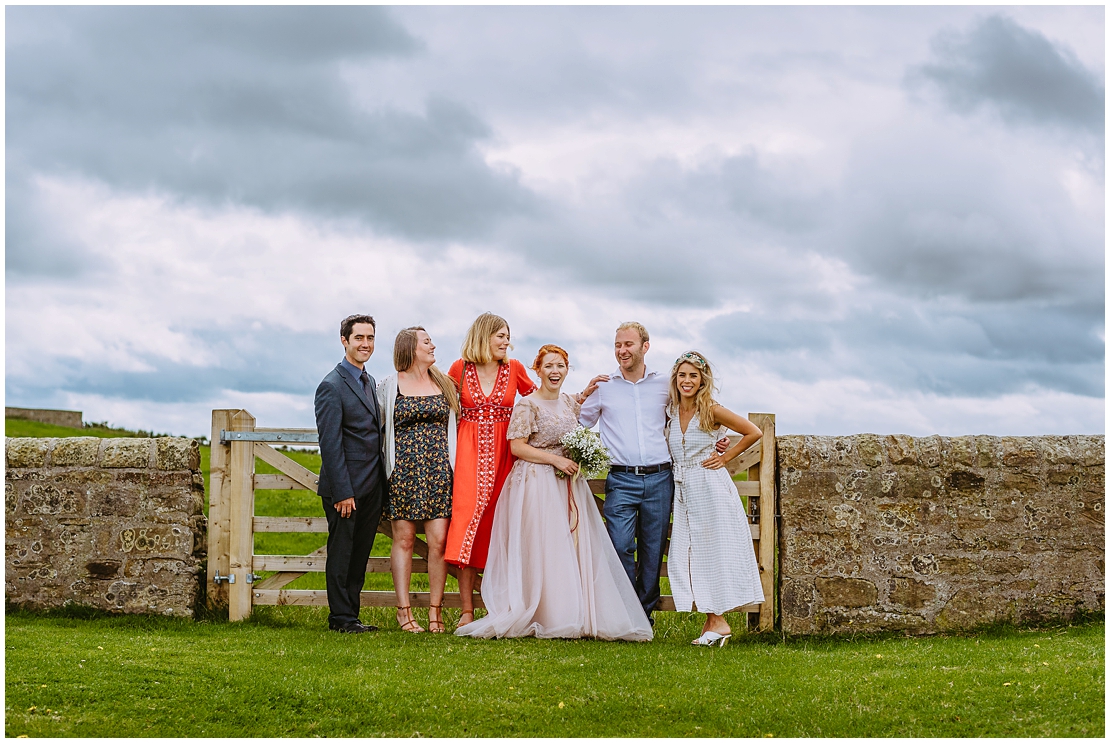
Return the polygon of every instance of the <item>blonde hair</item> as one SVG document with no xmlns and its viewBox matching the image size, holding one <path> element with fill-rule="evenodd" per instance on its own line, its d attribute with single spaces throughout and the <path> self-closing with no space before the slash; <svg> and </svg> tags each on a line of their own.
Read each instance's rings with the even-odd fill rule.
<svg viewBox="0 0 1110 743">
<path fill-rule="evenodd" d="M 631 321 L 622 323 L 617 328 L 616 333 L 630 329 L 636 330 L 639 335 L 641 343 L 649 342 L 649 336 L 648 332 L 644 326 L 637 322 Z"/>
<path fill-rule="evenodd" d="M 707 432 L 715 431 L 712 409 L 719 404 L 712 398 L 716 387 L 711 368 L 707 359 L 700 352 L 690 351 L 681 355 L 675 362 L 671 370 L 669 390 L 670 406 L 672 410 L 677 415 L 681 398 L 678 388 L 677 373 L 681 365 L 690 364 L 698 370 L 702 378 L 702 383 L 695 395 L 694 402 L 694 407 L 699 419 L 699 428 Z"/>
<path fill-rule="evenodd" d="M 477 364 L 484 364 L 493 361 L 493 356 L 490 344 L 490 338 L 504 327 L 509 332 L 509 325 L 505 319 L 493 313 L 487 312 L 478 316 L 468 330 L 461 352 L 461 357 L 466 361 Z M 508 363 L 507 357 L 499 363 Z M 510 343 L 509 350 L 514 347 Z"/>
<path fill-rule="evenodd" d="M 414 326 L 400 330 L 396 336 L 393 353 L 394 368 L 399 372 L 404 372 L 409 370 L 415 362 L 415 352 L 418 340 L 417 331 L 426 331 L 422 326 Z M 448 405 L 457 415 L 461 412 L 458 393 L 454 379 L 443 373 L 433 364 L 428 371 L 432 379 L 441 390 Z"/>
</svg>

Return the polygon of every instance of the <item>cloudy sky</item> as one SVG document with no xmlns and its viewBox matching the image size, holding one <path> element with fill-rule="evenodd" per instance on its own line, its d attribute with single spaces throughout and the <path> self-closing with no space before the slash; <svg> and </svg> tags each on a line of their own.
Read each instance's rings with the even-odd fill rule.
<svg viewBox="0 0 1110 743">
<path fill-rule="evenodd" d="M 615 367 L 611 345 L 615 325 L 636 318 L 652 331 L 648 363 L 667 370 L 679 352 L 700 348 L 717 367 L 722 403 L 740 412 L 774 412 L 783 433 L 1036 434 L 1104 431 L 1104 11 L 1102 7 L 602 8 L 7 7 L 6 12 L 6 404 L 83 410 L 86 419 L 184 434 L 207 433 L 211 408 L 247 408 L 268 426 L 311 426 L 314 387 L 341 356 L 337 323 L 350 312 L 367 311 L 378 319 L 379 344 L 368 368 L 379 378 L 392 370 L 392 339 L 401 326 L 427 326 L 446 369 L 473 317 L 486 309 L 508 317 L 518 358 L 529 360 L 541 342 L 558 342 L 572 353 L 571 389 Z"/>
</svg>

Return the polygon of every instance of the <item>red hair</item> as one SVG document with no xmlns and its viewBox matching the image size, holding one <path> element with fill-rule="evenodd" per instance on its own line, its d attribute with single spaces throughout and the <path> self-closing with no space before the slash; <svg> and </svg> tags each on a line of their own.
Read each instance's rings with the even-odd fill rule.
<svg viewBox="0 0 1110 743">
<path fill-rule="evenodd" d="M 531 368 L 538 373 L 543 359 L 547 354 L 554 353 L 560 355 L 569 368 L 569 358 L 567 352 L 562 348 L 553 344 L 545 344 L 540 348 Z"/>
</svg>

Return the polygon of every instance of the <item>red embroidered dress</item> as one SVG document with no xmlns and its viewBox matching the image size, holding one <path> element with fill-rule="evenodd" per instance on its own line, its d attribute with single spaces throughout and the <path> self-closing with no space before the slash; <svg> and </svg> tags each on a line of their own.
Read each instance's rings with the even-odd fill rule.
<svg viewBox="0 0 1110 743">
<path fill-rule="evenodd" d="M 489 547 L 491 529 L 495 505 L 505 480 L 515 461 L 506 438 L 506 433 L 517 393 L 528 395 L 536 389 L 523 365 L 515 359 L 500 365 L 494 387 L 489 397 L 484 396 L 474 364 L 459 359 L 451 367 L 448 374 L 459 383 L 462 412 L 459 423 L 453 487 L 452 513 L 445 554 L 446 561 L 461 567 L 484 568 Z"/>
</svg>

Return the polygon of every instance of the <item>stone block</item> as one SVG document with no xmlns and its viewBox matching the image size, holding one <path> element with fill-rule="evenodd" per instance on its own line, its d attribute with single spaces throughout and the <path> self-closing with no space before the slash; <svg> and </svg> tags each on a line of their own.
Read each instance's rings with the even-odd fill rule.
<svg viewBox="0 0 1110 743">
<path fill-rule="evenodd" d="M 157 438 L 156 443 L 156 467 L 160 470 L 194 470 L 200 467 L 200 454 L 199 445 L 195 440 L 183 438 Z"/>
<path fill-rule="evenodd" d="M 36 468 L 45 466 L 47 455 L 52 444 L 56 440 L 50 439 L 28 438 L 6 438 L 6 460 L 8 468 Z"/>
<path fill-rule="evenodd" d="M 810 468 L 810 459 L 805 443 L 805 436 L 776 436 L 776 449 L 778 465 L 781 471 L 797 469 L 806 470 Z"/>
<path fill-rule="evenodd" d="M 150 464 L 152 439 L 139 438 L 141 439 L 105 439 L 102 446 L 100 464 L 106 468 L 148 468 Z"/>
<path fill-rule="evenodd" d="M 861 463 L 868 468 L 874 468 L 881 467 L 885 462 L 885 454 L 883 448 L 882 442 L 878 436 L 871 434 L 861 434 L 855 437 L 856 441 L 854 447 L 859 457 Z"/>
<path fill-rule="evenodd" d="M 946 475 L 943 481 L 943 485 L 947 491 L 959 491 L 972 494 L 982 492 L 985 484 L 986 480 L 983 476 L 972 471 L 963 469 L 954 469 Z"/>
<path fill-rule="evenodd" d="M 921 609 L 936 598 L 936 590 L 934 586 L 924 581 L 913 578 L 896 576 L 891 578 L 889 586 L 889 596 L 891 601 L 896 604 L 900 604 L 915 609 Z"/>
<path fill-rule="evenodd" d="M 1076 443 L 1078 455 L 1083 465 L 1090 467 L 1102 467 L 1105 463 L 1105 436 L 1076 436 Z"/>
<path fill-rule="evenodd" d="M 1008 467 L 1031 467 L 1037 464 L 1040 458 L 1040 454 L 1034 441 L 1024 437 L 1001 437 L 1001 462 Z"/>
<path fill-rule="evenodd" d="M 93 437 L 75 437 L 58 439 L 50 454 L 50 465 L 56 467 L 91 467 L 97 464 L 100 445 L 100 439 Z"/>
<path fill-rule="evenodd" d="M 942 610 L 937 614 L 935 622 L 939 629 L 965 629 L 981 625 L 1013 620 L 1016 603 L 1007 599 L 995 585 L 981 584 L 961 589 L 947 601 Z"/>
<path fill-rule="evenodd" d="M 814 585 L 820 596 L 820 603 L 826 606 L 857 607 L 869 606 L 875 604 L 878 592 L 876 586 L 868 580 L 848 577 L 834 576 L 836 577 L 819 577 L 815 579 Z"/>
<path fill-rule="evenodd" d="M 781 591 L 781 611 L 784 616 L 803 618 L 809 617 L 813 614 L 814 594 L 813 584 L 805 584 L 791 580 L 784 580 Z"/>
<path fill-rule="evenodd" d="M 979 466 L 979 460 L 977 443 L 975 437 L 968 436 L 950 438 L 947 451 L 949 462 L 953 465 L 961 465 L 964 467 L 975 467 Z"/>
<path fill-rule="evenodd" d="M 897 465 L 908 465 L 916 463 L 917 459 L 916 447 L 914 438 L 906 435 L 889 435 L 885 439 L 887 456 L 891 463 Z"/>
<path fill-rule="evenodd" d="M 152 439 L 104 439 L 100 451 L 100 464 L 106 468 L 117 469 L 146 469 L 150 467 Z"/>
</svg>

